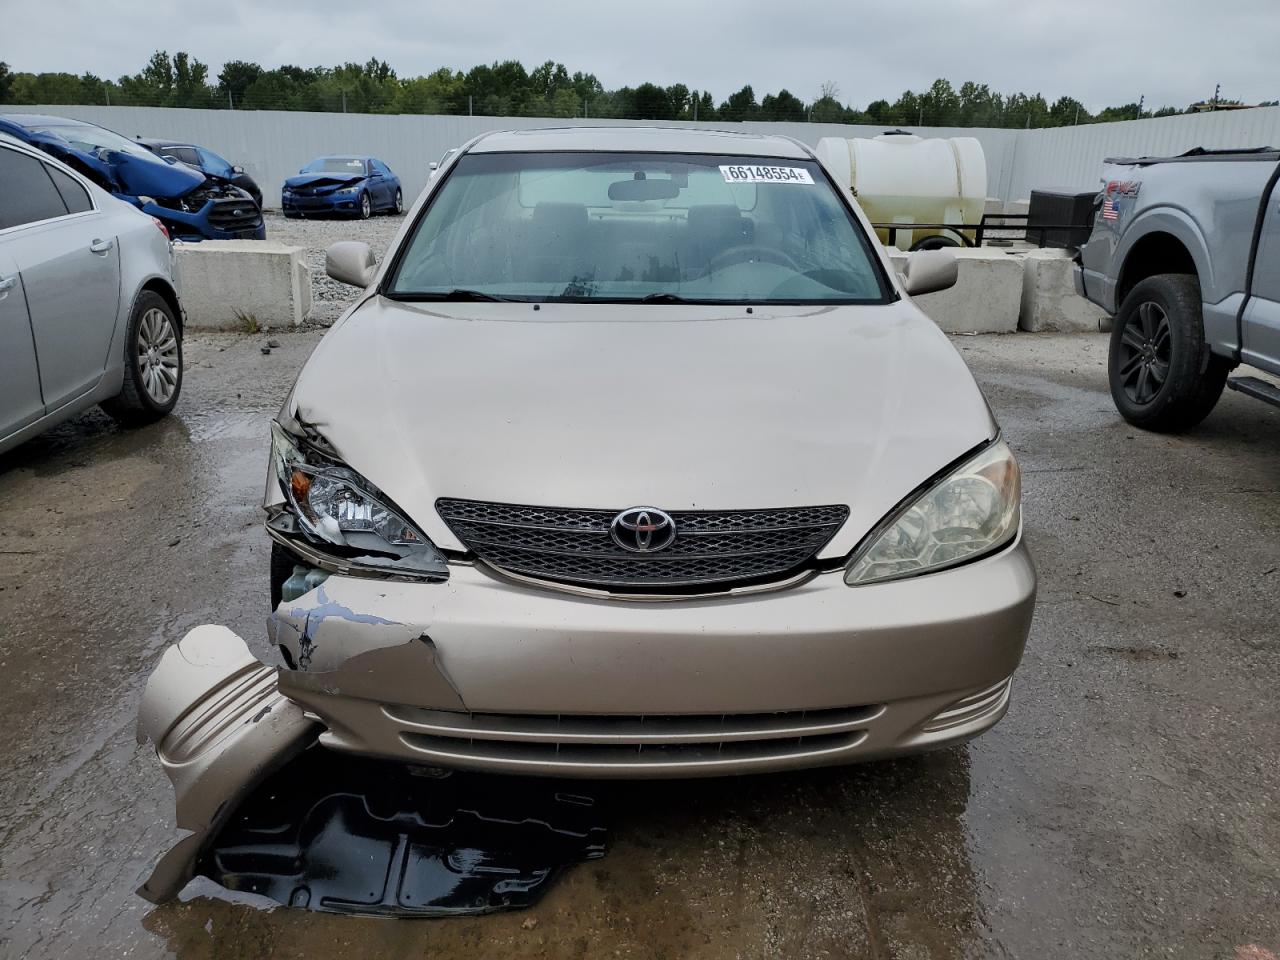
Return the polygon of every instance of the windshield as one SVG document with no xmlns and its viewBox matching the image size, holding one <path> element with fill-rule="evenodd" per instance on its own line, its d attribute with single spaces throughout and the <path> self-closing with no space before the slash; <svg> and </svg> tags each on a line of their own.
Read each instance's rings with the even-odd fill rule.
<svg viewBox="0 0 1280 960">
<path fill-rule="evenodd" d="M 158 163 L 166 163 L 162 159 L 138 143 L 104 128 L 89 124 L 68 123 L 31 128 L 36 131 L 55 135 L 70 143 L 74 148 L 84 153 L 95 154 L 100 149 L 113 150 Z"/>
<path fill-rule="evenodd" d="M 467 154 L 454 166 L 405 246 L 386 290 L 391 297 L 437 299 L 460 297 L 529 300 L 778 303 L 882 301 L 886 295 L 865 234 L 838 198 L 816 162 L 714 155 L 597 153 Z"/>
<path fill-rule="evenodd" d="M 311 162 L 302 169 L 301 173 L 332 173 L 357 174 L 364 175 L 365 171 L 363 159 L 355 158 L 321 158 Z"/>
</svg>

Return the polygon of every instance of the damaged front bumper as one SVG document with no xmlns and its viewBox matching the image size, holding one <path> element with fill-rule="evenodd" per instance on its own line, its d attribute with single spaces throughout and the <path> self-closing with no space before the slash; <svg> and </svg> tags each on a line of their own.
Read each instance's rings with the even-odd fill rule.
<svg viewBox="0 0 1280 960">
<path fill-rule="evenodd" d="M 821 574 L 786 589 L 749 595 L 646 602 L 576 596 L 511 581 L 477 564 L 451 564 L 448 581 L 422 584 L 333 574 L 313 591 L 281 604 L 269 622 L 270 638 L 292 669 L 280 670 L 279 690 L 325 724 L 319 741 L 328 748 L 425 765 L 538 776 L 627 778 L 713 776 L 838 764 L 916 751 L 969 739 L 995 724 L 1007 709 L 1011 677 L 1020 661 L 1033 610 L 1037 578 L 1021 538 L 997 556 L 924 577 L 850 589 L 839 573 Z"/>
<path fill-rule="evenodd" d="M 167 652 L 146 687 L 140 722 L 176 787 L 179 827 L 192 832 L 165 857 L 140 892 L 153 901 L 173 897 L 193 874 L 195 862 L 238 803 L 260 782 L 310 745 L 427 768 L 552 777 L 611 778 L 715 776 L 839 764 L 924 750 L 964 741 L 995 725 L 1008 708 L 1012 675 L 1020 662 L 1034 606 L 1037 577 L 1021 538 L 998 555 L 925 577 L 850 589 L 837 571 L 775 592 L 660 602 L 631 602 L 566 594 L 510 581 L 478 565 L 453 564 L 445 582 L 413 582 L 334 574 L 300 596 L 282 602 L 269 621 L 269 635 L 288 666 L 275 671 L 254 659 L 241 638 L 222 627 L 199 627 Z"/>
</svg>

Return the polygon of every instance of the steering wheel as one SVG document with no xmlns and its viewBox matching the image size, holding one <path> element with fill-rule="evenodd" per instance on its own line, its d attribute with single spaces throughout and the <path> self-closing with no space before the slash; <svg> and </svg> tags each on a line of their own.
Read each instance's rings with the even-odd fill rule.
<svg viewBox="0 0 1280 960">
<path fill-rule="evenodd" d="M 787 267 L 799 272 L 799 268 L 793 259 L 779 250 L 752 243 L 733 246 L 713 256 L 707 265 L 706 272 L 711 273 L 737 263 L 752 259 L 770 262 Z"/>
</svg>

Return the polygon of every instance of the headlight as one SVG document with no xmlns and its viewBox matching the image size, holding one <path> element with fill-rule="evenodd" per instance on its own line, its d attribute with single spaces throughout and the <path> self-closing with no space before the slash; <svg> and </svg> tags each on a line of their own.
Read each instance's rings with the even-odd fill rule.
<svg viewBox="0 0 1280 960">
<path fill-rule="evenodd" d="M 343 569 L 366 569 L 377 572 L 447 576 L 447 563 L 425 535 L 386 501 L 373 485 L 351 469 L 302 444 L 277 423 L 272 423 L 272 467 L 298 528 L 322 552 L 340 558 Z"/>
<path fill-rule="evenodd" d="M 902 578 L 951 566 L 1001 548 L 1016 536 L 1020 522 L 1020 476 L 1016 461 L 1004 441 L 997 441 L 889 517 L 883 530 L 873 535 L 851 560 L 844 579 L 851 585 Z"/>
<path fill-rule="evenodd" d="M 286 186 L 282 190 L 282 195 L 291 195 L 293 191 L 292 192 L 292 188 Z"/>
<path fill-rule="evenodd" d="M 360 188 L 356 186 L 348 186 L 336 190 L 335 193 L 346 195 L 357 193 Z"/>
</svg>

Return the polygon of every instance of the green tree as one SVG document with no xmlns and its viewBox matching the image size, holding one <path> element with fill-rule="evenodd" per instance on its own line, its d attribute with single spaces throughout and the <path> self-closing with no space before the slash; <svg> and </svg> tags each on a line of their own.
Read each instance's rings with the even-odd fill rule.
<svg viewBox="0 0 1280 960">
<path fill-rule="evenodd" d="M 235 106 L 241 105 L 247 90 L 263 73 L 263 68 L 256 63 L 234 59 L 224 64 L 218 76 L 217 89 L 222 98 L 229 98 L 231 104 Z"/>
<path fill-rule="evenodd" d="M 885 128 L 930 125 L 966 127 L 1038 127 L 1137 119 L 1141 108 L 1135 103 L 1108 106 L 1094 113 L 1070 95 L 1059 96 L 1051 105 L 1038 93 L 995 93 L 985 84 L 966 81 L 957 87 L 942 77 L 923 92 L 905 90 L 895 101 L 875 100 L 860 111 L 845 103 L 834 80 L 825 82 L 811 106 L 785 89 L 757 100 L 750 84 L 732 94 L 717 108 L 712 92 L 645 82 L 608 91 L 593 73 L 570 72 L 564 64 L 549 60 L 529 71 L 514 59 L 475 66 L 465 72 L 442 68 L 425 76 L 399 78 L 389 62 L 373 58 L 363 63 L 305 67 L 287 64 L 271 70 L 246 60 L 226 61 L 213 84 L 207 66 L 185 52 L 155 51 L 140 72 L 111 81 L 89 74 L 14 72 L 0 61 L 0 103 L 125 104 L 226 108 L 229 99 L 236 108 L 321 111 L 431 113 L 548 116 L 570 118 L 581 116 L 669 120 L 774 120 L 877 125 Z M 1173 116 L 1185 111 L 1165 106 L 1140 116 Z M 1185 113 L 1205 106 L 1190 105 Z"/>
<path fill-rule="evenodd" d="M 746 85 L 742 89 L 728 97 L 719 110 L 720 118 L 725 120 L 740 121 L 753 120 L 758 117 L 759 108 L 751 85 Z"/>
<path fill-rule="evenodd" d="M 1062 96 L 1057 99 L 1049 109 L 1048 114 L 1048 121 L 1050 126 L 1066 126 L 1078 123 L 1090 123 L 1092 118 L 1088 110 L 1076 99 L 1068 96 Z"/>
<path fill-rule="evenodd" d="M 919 107 L 923 109 L 924 122 L 936 126 L 951 126 L 959 124 L 961 116 L 961 99 L 949 81 L 940 78 L 934 81 L 929 90 L 919 98 Z"/>
<path fill-rule="evenodd" d="M 639 119 L 666 120 L 674 119 L 675 115 L 666 89 L 651 83 L 644 83 L 631 92 L 630 101 L 630 116 Z"/>
<path fill-rule="evenodd" d="M 784 88 L 776 95 L 766 94 L 761 101 L 758 116 L 760 120 L 803 122 L 807 117 L 807 110 L 804 103 Z"/>
</svg>

